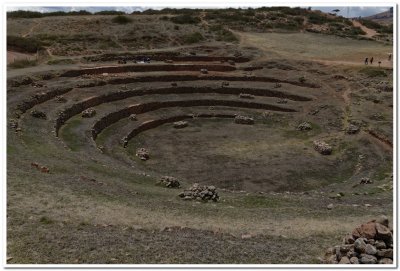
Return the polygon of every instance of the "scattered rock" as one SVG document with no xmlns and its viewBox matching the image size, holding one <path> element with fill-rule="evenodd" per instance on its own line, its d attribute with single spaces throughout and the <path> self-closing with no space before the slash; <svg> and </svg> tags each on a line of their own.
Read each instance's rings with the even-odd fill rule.
<svg viewBox="0 0 400 271">
<path fill-rule="evenodd" d="M 67 101 L 65 97 L 61 96 L 56 96 L 55 98 L 56 102 L 61 103 L 65 103 Z"/>
<path fill-rule="evenodd" d="M 376 223 L 380 224 L 384 226 L 389 227 L 389 220 L 387 216 L 383 215 L 381 215 L 376 221 Z"/>
<path fill-rule="evenodd" d="M 366 254 L 361 254 L 360 263 L 365 264 L 376 264 L 377 262 L 377 258 L 375 256 Z"/>
<path fill-rule="evenodd" d="M 186 127 L 188 126 L 188 122 L 186 121 L 177 121 L 179 122 L 174 122 L 173 125 L 173 127 L 177 129 L 181 129 Z"/>
<path fill-rule="evenodd" d="M 282 84 L 280 83 L 275 83 L 274 88 L 278 88 L 282 87 Z"/>
<path fill-rule="evenodd" d="M 203 74 L 208 74 L 208 70 L 206 69 L 200 69 L 200 72 Z"/>
<path fill-rule="evenodd" d="M 289 101 L 285 98 L 282 98 L 278 100 L 277 103 L 280 104 L 285 104 Z"/>
<path fill-rule="evenodd" d="M 321 154 L 326 155 L 330 155 L 332 152 L 332 147 L 323 141 L 322 141 L 317 140 L 313 142 L 314 146 L 314 149 L 320 153 Z"/>
<path fill-rule="evenodd" d="M 250 125 L 254 124 L 254 119 L 251 117 L 244 116 L 238 115 L 237 115 L 234 120 L 235 123 L 239 124 L 243 124 Z"/>
<path fill-rule="evenodd" d="M 363 238 L 357 238 L 359 239 L 355 240 L 354 245 L 355 251 L 359 252 L 360 253 L 364 253 L 366 249 L 366 243 L 365 243 Z"/>
<path fill-rule="evenodd" d="M 312 130 L 312 128 L 311 124 L 307 122 L 302 122 L 304 123 L 299 124 L 297 128 L 297 130 L 304 131 Z"/>
<path fill-rule="evenodd" d="M 240 98 L 249 99 L 253 99 L 256 97 L 254 95 L 245 93 L 240 93 L 239 96 Z"/>
<path fill-rule="evenodd" d="M 327 207 L 328 210 L 332 210 L 334 206 L 333 204 L 329 204 Z"/>
<path fill-rule="evenodd" d="M 38 118 L 41 119 L 47 119 L 47 117 L 46 113 L 45 113 L 41 111 L 36 110 L 32 110 L 30 113 L 32 117 Z"/>
<path fill-rule="evenodd" d="M 372 184 L 373 182 L 373 181 L 366 177 L 362 178 L 361 177 L 360 184 Z"/>
<path fill-rule="evenodd" d="M 187 190 L 185 190 L 178 195 L 185 200 L 201 200 L 206 201 L 210 200 L 215 201 L 215 202 L 219 200 L 219 196 L 216 190 L 216 186 L 200 186 L 199 184 L 195 183 Z"/>
<path fill-rule="evenodd" d="M 171 85 L 172 86 L 176 87 L 177 85 L 177 83 L 176 82 L 172 82 Z"/>
<path fill-rule="evenodd" d="M 359 261 L 357 257 L 351 257 L 350 259 L 350 263 L 353 264 L 359 264 Z"/>
<path fill-rule="evenodd" d="M 171 188 L 178 188 L 180 187 L 180 183 L 179 180 L 173 177 L 168 176 L 164 176 L 160 178 L 160 180 L 156 183 L 159 185 L 166 186 L 164 187 Z"/>
<path fill-rule="evenodd" d="M 137 115 L 136 114 L 132 114 L 129 116 L 129 120 L 134 121 L 138 120 L 137 119 Z"/>
<path fill-rule="evenodd" d="M 84 118 L 90 118 L 96 115 L 96 110 L 92 108 L 91 108 L 84 110 L 81 115 Z"/>
<path fill-rule="evenodd" d="M 149 159 L 149 152 L 144 148 L 139 148 L 138 150 L 137 148 L 136 155 L 138 158 L 144 161 L 145 161 Z"/>
<path fill-rule="evenodd" d="M 222 83 L 222 87 L 228 86 L 231 84 L 229 82 L 225 81 L 223 82 Z"/>
<path fill-rule="evenodd" d="M 365 251 L 367 255 L 368 254 L 371 255 L 375 255 L 377 253 L 377 249 L 372 245 L 371 244 L 367 244 L 366 247 Z"/>
<path fill-rule="evenodd" d="M 344 258 L 343 256 L 339 262 L 339 264 L 350 264 L 351 263 L 348 257 L 346 256 L 344 256 Z"/>
<path fill-rule="evenodd" d="M 347 131 L 346 129 L 347 134 L 355 134 L 359 132 L 360 128 L 358 126 L 351 124 L 350 124 L 347 129 Z"/>
<path fill-rule="evenodd" d="M 228 64 L 233 65 L 235 65 L 235 61 L 230 59 L 226 62 L 228 62 Z"/>
<path fill-rule="evenodd" d="M 388 258 L 384 258 L 380 259 L 378 263 L 381 264 L 393 264 L 393 263 L 392 259 Z"/>
</svg>

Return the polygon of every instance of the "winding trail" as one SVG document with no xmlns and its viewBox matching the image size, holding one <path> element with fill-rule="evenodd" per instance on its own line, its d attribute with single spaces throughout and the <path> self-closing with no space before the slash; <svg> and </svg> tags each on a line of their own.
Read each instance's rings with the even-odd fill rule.
<svg viewBox="0 0 400 271">
<path fill-rule="evenodd" d="M 357 20 L 353 20 L 353 25 L 354 27 L 358 27 L 362 29 L 366 34 L 361 36 L 367 37 L 370 38 L 371 38 L 376 35 L 378 34 L 375 30 L 368 28 L 362 24 L 358 21 Z"/>
</svg>

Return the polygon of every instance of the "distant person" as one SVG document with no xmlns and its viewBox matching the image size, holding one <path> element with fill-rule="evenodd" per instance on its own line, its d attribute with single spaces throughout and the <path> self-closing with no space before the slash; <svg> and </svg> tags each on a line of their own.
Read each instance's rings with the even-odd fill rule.
<svg viewBox="0 0 400 271">
<path fill-rule="evenodd" d="M 380 68 L 381 62 L 382 61 L 378 61 L 378 64 Z"/>
<path fill-rule="evenodd" d="M 373 62 L 374 58 L 372 57 L 371 56 L 370 63 L 372 66 Z"/>
<path fill-rule="evenodd" d="M 390 53 L 388 57 L 388 61 L 391 61 L 392 54 Z"/>
<path fill-rule="evenodd" d="M 368 58 L 365 58 L 365 65 L 368 65 Z"/>
</svg>

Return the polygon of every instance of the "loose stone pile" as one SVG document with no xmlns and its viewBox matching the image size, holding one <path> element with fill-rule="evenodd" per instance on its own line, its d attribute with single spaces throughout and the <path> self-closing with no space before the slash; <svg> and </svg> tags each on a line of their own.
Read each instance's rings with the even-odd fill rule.
<svg viewBox="0 0 400 271">
<path fill-rule="evenodd" d="M 180 187 L 180 183 L 179 180 L 173 177 L 169 176 L 164 176 L 160 178 L 160 180 L 156 183 L 159 185 L 166 186 L 164 187 L 171 188 L 178 188 Z"/>
<path fill-rule="evenodd" d="M 96 115 L 96 113 L 95 109 L 91 108 L 84 110 L 81 115 L 84 118 L 90 118 Z"/>
<path fill-rule="evenodd" d="M 304 122 L 300 124 L 299 124 L 297 128 L 297 130 L 304 131 L 311 130 L 312 128 L 312 127 L 308 122 Z"/>
<path fill-rule="evenodd" d="M 197 183 L 195 183 L 187 190 L 185 190 L 179 194 L 179 197 L 183 198 L 185 200 L 201 200 L 206 201 L 211 200 L 215 202 L 219 200 L 219 196 L 216 190 L 216 186 L 201 186 Z"/>
<path fill-rule="evenodd" d="M 387 216 L 381 216 L 378 220 L 373 220 L 354 229 L 352 233 L 343 238 L 343 245 L 339 245 L 329 249 L 328 250 L 325 255 L 325 263 L 334 264 L 393 264 L 393 236 L 392 232 L 389 228 L 389 222 Z"/>
<path fill-rule="evenodd" d="M 328 144 L 323 141 L 315 140 L 317 141 L 313 141 L 314 147 L 315 150 L 317 151 L 321 154 L 326 155 L 330 155 L 332 152 L 332 147 Z"/>
<path fill-rule="evenodd" d="M 177 121 L 179 122 L 174 122 L 173 125 L 174 128 L 179 129 L 184 128 L 188 126 L 188 122 L 186 121 Z"/>
<path fill-rule="evenodd" d="M 149 152 L 144 148 L 139 148 L 138 150 L 137 148 L 136 155 L 138 158 L 144 161 L 145 161 L 149 159 Z"/>
<path fill-rule="evenodd" d="M 235 117 L 234 122 L 238 124 L 245 124 L 250 125 L 254 124 L 254 119 L 251 117 L 249 117 L 238 115 L 236 116 Z"/>
<path fill-rule="evenodd" d="M 43 119 L 47 119 L 47 117 L 45 113 L 41 111 L 36 110 L 32 110 L 30 113 L 32 117 Z"/>
</svg>

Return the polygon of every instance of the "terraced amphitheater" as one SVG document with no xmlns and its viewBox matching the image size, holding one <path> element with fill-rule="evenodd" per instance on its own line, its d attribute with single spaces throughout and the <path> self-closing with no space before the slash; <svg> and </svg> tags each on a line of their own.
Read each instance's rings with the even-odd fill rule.
<svg viewBox="0 0 400 271">
<path fill-rule="evenodd" d="M 9 263 L 322 263 L 325 250 L 339 241 L 356 226 L 382 214 L 392 217 L 393 96 L 390 67 L 368 68 L 356 65 L 336 65 L 295 55 L 291 58 L 277 57 L 275 53 L 243 37 L 239 42 L 206 42 L 177 48 L 94 54 L 76 57 L 77 62 L 64 65 L 42 65 L 30 68 L 9 70 L 7 86 L 7 183 L 8 211 L 7 226 Z M 361 45 L 382 46 L 375 41 L 357 41 Z M 160 179 L 167 180 L 167 185 L 160 185 Z"/>
</svg>

